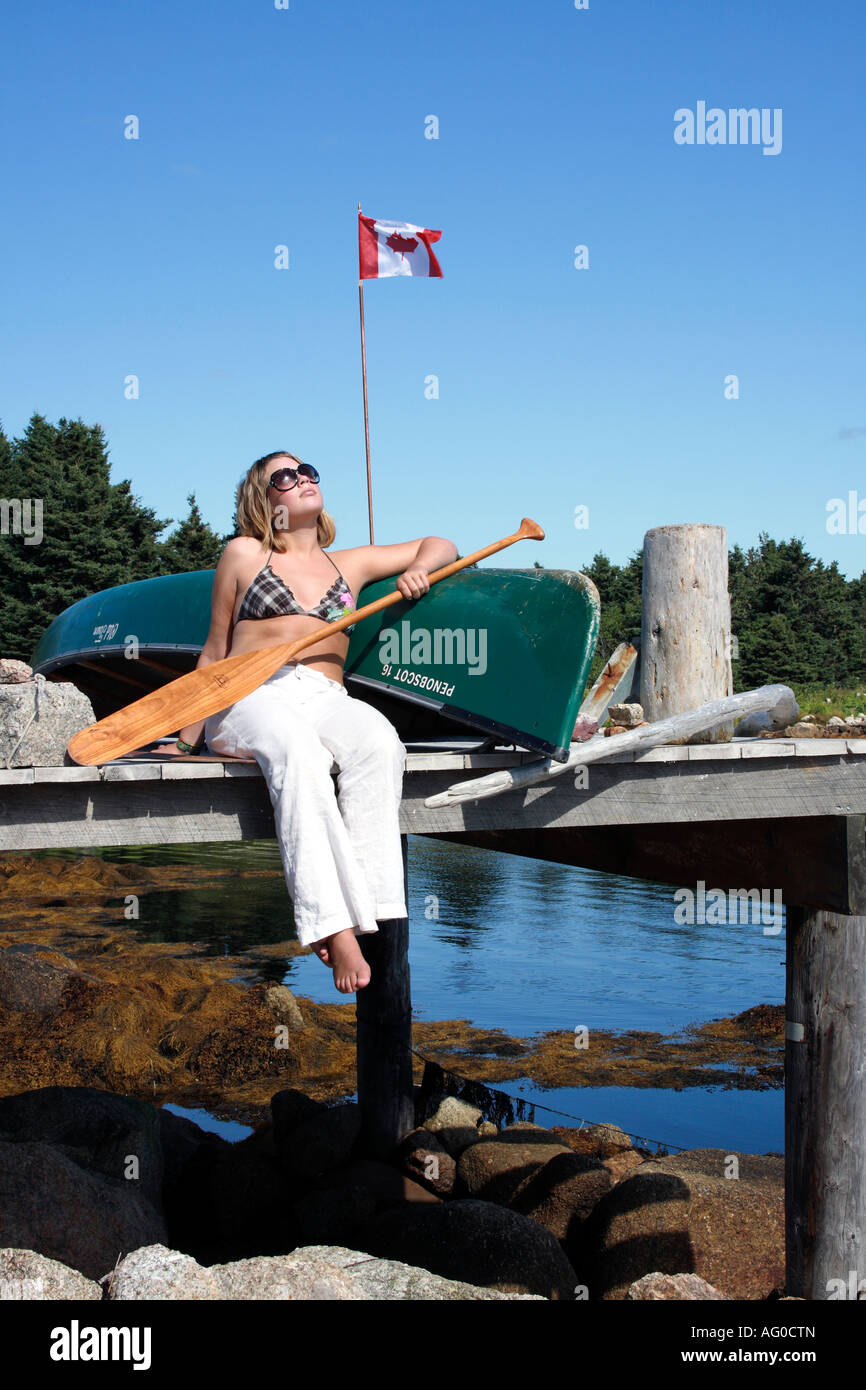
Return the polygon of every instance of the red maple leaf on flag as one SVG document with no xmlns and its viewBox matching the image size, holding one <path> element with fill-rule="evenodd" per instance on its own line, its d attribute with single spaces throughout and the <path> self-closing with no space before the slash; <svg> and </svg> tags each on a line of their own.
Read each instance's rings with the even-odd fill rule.
<svg viewBox="0 0 866 1390">
<path fill-rule="evenodd" d="M 401 254 L 401 255 L 415 250 L 419 244 L 418 238 L 412 237 L 407 237 L 395 232 L 388 236 L 385 244 L 392 250 Z"/>
</svg>

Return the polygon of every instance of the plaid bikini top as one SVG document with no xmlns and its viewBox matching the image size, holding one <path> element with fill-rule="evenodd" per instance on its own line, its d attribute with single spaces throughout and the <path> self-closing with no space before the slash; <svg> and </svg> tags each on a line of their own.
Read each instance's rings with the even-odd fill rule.
<svg viewBox="0 0 866 1390">
<path fill-rule="evenodd" d="M 327 557 L 337 572 L 337 578 L 313 609 L 308 611 L 302 608 L 283 579 L 272 570 L 269 562 L 274 549 L 269 552 L 268 562 L 256 576 L 245 593 L 236 621 L 265 619 L 270 617 L 296 615 L 315 616 L 329 622 L 334 621 L 355 610 L 356 604 L 348 585 L 331 558 Z M 342 630 L 348 634 L 355 628 L 353 624 Z"/>
</svg>

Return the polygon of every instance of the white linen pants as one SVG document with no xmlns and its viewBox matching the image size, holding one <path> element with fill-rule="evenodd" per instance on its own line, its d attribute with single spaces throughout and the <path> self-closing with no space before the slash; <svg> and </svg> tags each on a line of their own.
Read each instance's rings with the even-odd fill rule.
<svg viewBox="0 0 866 1390">
<path fill-rule="evenodd" d="M 378 931 L 377 921 L 407 917 L 398 815 L 406 750 L 390 722 L 377 709 L 349 695 L 344 686 L 306 665 L 290 661 L 249 695 L 205 720 L 205 738 L 210 750 L 225 755 L 255 758 L 263 770 L 274 811 L 275 826 L 299 941 L 305 946 L 349 927 L 358 935 Z M 339 767 L 336 797 L 330 771 L 333 757 Z"/>
</svg>

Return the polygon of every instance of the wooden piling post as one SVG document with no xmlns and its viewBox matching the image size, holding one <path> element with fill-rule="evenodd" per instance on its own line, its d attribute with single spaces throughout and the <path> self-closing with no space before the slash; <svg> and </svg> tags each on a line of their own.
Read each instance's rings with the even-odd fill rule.
<svg viewBox="0 0 866 1390">
<path fill-rule="evenodd" d="M 791 907 L 787 908 L 785 1156 L 786 1182 L 786 1287 L 789 1294 L 809 1299 L 856 1298 L 860 1282 L 866 1294 L 866 1028 L 866 816 L 839 817 L 839 831 L 848 852 L 846 912 Z"/>
<path fill-rule="evenodd" d="M 728 562 L 727 533 L 725 527 L 703 524 L 661 526 L 645 533 L 643 553 L 640 700 L 646 720 L 652 722 L 693 709 L 703 704 L 732 694 L 730 600 L 728 590 Z M 729 742 L 733 732 L 733 720 L 710 731 L 677 741 L 695 743 Z"/>
<path fill-rule="evenodd" d="M 379 923 L 379 933 L 361 935 L 358 939 L 364 956 L 371 968 L 371 981 L 356 996 L 356 1025 L 357 1089 L 362 1118 L 361 1146 L 369 1156 L 387 1158 L 402 1136 L 414 1127 L 414 1100 L 411 1051 L 411 993 L 408 955 L 409 919 L 393 919 Z M 401 834 L 404 875 L 404 890 L 408 907 L 408 836 Z"/>
</svg>

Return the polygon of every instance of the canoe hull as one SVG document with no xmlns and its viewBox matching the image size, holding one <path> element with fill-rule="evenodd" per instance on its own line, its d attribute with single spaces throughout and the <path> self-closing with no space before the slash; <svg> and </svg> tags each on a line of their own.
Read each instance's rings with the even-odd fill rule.
<svg viewBox="0 0 866 1390">
<path fill-rule="evenodd" d="M 360 622 L 351 635 L 344 676 L 348 692 L 380 708 L 405 741 L 475 729 L 494 738 L 564 759 L 599 632 L 598 594 L 588 577 L 572 571 L 467 569 L 437 583 L 420 600 L 404 600 Z M 60 614 L 41 637 L 29 664 L 49 679 L 72 681 L 90 697 L 98 720 L 194 668 L 209 628 L 213 570 L 149 579 L 115 587 L 83 599 Z M 391 578 L 364 587 L 357 599 L 359 608 L 395 589 Z"/>
</svg>

